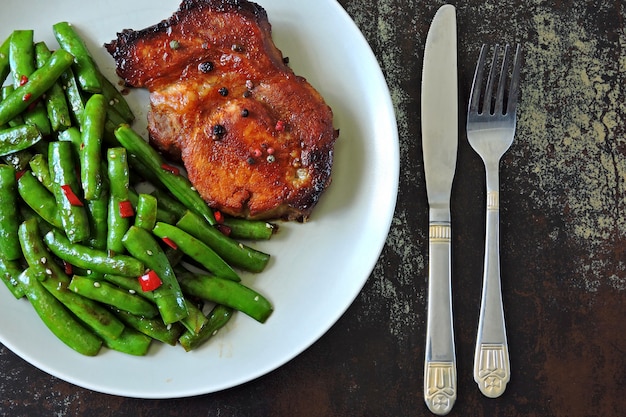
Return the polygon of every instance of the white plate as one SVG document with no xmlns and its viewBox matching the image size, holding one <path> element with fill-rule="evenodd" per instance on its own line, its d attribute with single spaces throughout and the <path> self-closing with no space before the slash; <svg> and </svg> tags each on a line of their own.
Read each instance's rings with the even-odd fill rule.
<svg viewBox="0 0 626 417">
<path fill-rule="evenodd" d="M 257 247 L 273 255 L 273 259 L 265 272 L 256 276 L 244 276 L 244 282 L 266 295 L 275 306 L 275 311 L 266 324 L 260 324 L 239 313 L 214 339 L 197 351 L 186 353 L 182 348 L 155 344 L 146 357 L 135 357 L 104 349 L 98 357 L 84 357 L 62 344 L 44 326 L 26 301 L 13 299 L 9 292 L 0 288 L 0 341 L 19 356 L 47 373 L 88 389 L 116 395 L 143 398 L 176 398 L 209 393 L 232 387 L 262 376 L 289 361 L 311 345 L 333 325 L 351 304 L 367 280 L 382 250 L 395 208 L 399 171 L 399 148 L 396 122 L 388 88 L 376 60 L 364 38 L 339 4 L 332 0 L 258 0 L 268 13 L 276 44 L 290 59 L 290 64 L 298 74 L 305 76 L 323 95 L 335 112 L 335 125 L 341 132 L 336 147 L 333 181 L 307 224 L 281 224 L 281 232 L 269 242 L 258 243 Z M 124 28 L 140 29 L 170 16 L 178 8 L 179 0 L 116 0 L 98 1 L 70 0 L 41 2 L 34 0 L 3 0 L 0 22 L 0 38 L 5 39 L 13 29 L 35 29 L 35 40 L 45 40 L 52 49 L 58 47 L 50 26 L 59 21 L 70 21 L 83 36 L 103 71 L 112 78 L 115 65 L 102 46 Z M 128 96 L 140 119 L 145 119 L 147 95 L 135 92 Z"/>
</svg>

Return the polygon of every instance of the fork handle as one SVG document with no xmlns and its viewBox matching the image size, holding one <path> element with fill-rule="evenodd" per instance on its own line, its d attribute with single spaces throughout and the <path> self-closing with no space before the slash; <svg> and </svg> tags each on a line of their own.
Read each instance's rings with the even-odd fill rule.
<svg viewBox="0 0 626 417">
<path fill-rule="evenodd" d="M 474 363 L 474 379 L 485 396 L 493 398 L 502 395 L 510 378 L 510 370 L 508 346 L 506 334 L 501 290 L 499 250 L 499 196 L 497 184 L 497 170 L 494 177 L 488 178 L 488 182 L 496 183 L 492 188 L 488 183 L 487 193 L 486 234 L 483 285 Z"/>
<path fill-rule="evenodd" d="M 449 220 L 445 221 L 429 221 L 429 274 L 426 343 L 424 375 L 424 399 L 430 411 L 438 415 L 447 415 L 451 410 L 456 400 L 457 394 L 457 377 L 452 316 L 451 283 L 451 228 Z"/>
</svg>

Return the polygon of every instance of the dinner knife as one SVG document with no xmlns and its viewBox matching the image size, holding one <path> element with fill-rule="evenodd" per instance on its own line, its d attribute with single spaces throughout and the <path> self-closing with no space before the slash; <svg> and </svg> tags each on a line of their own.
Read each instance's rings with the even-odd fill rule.
<svg viewBox="0 0 626 417">
<path fill-rule="evenodd" d="M 450 198 L 455 169 L 458 143 L 457 47 L 456 28 L 456 11 L 453 5 L 444 5 L 435 14 L 427 36 L 423 62 L 421 108 L 422 144 L 426 185 L 429 208 L 428 295 L 424 382 L 424 399 L 431 412 L 438 415 L 448 414 L 454 405 L 457 395 L 457 379 L 452 310 L 451 272 L 451 227 Z"/>
</svg>

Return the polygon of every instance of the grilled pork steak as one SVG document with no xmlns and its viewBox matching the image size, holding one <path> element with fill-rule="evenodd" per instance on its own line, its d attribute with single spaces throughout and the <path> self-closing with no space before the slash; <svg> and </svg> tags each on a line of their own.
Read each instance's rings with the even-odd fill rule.
<svg viewBox="0 0 626 417">
<path fill-rule="evenodd" d="M 339 132 L 333 128 L 332 111 L 317 91 L 303 78 L 294 74 L 271 39 L 271 27 L 264 9 L 257 4 L 243 0 L 184 0 L 177 11 L 168 19 L 142 30 L 125 30 L 105 46 L 116 62 L 118 74 L 128 86 L 149 88 L 150 94 L 150 111 L 148 115 L 148 127 L 151 144 L 170 157 L 181 159 L 192 183 L 210 206 L 230 215 L 259 219 L 281 218 L 305 221 L 330 182 L 334 143 Z"/>
</svg>

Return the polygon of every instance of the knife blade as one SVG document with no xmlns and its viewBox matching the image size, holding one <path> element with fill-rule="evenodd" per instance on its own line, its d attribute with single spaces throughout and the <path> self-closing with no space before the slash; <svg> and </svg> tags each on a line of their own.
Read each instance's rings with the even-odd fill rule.
<svg viewBox="0 0 626 417">
<path fill-rule="evenodd" d="M 424 375 L 424 399 L 431 412 L 438 415 L 448 414 L 457 399 L 457 379 L 452 310 L 451 269 L 451 228 L 450 197 L 455 170 L 458 142 L 458 96 L 457 63 L 456 11 L 453 5 L 443 5 L 435 14 L 426 39 L 423 63 L 421 104 L 422 144 L 426 185 L 429 207 L 429 248 L 427 324 Z"/>
</svg>

